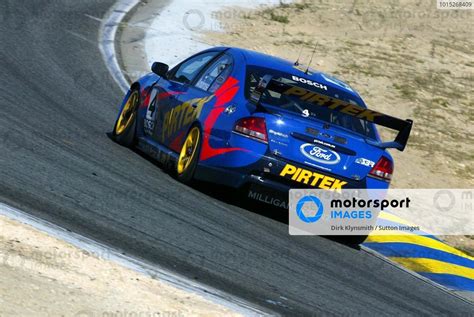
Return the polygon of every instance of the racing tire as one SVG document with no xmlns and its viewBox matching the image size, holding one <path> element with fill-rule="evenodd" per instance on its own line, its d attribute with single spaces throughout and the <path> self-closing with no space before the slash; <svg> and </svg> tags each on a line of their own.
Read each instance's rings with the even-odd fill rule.
<svg viewBox="0 0 474 317">
<path fill-rule="evenodd" d="M 179 181 L 183 183 L 188 184 L 192 181 L 198 164 L 202 141 L 201 132 L 200 128 L 196 124 L 190 129 L 182 146 L 176 165 L 176 177 Z"/>
<path fill-rule="evenodd" d="M 346 236 L 327 236 L 334 240 L 347 245 L 352 246 L 358 246 L 364 242 L 367 239 L 368 235 L 348 235 Z"/>
<path fill-rule="evenodd" d="M 359 245 L 363 243 L 367 238 L 369 236 L 365 235 L 356 235 L 352 236 L 348 236 L 348 240 L 349 244 L 355 245 Z"/>
<path fill-rule="evenodd" d="M 133 89 L 130 93 L 114 126 L 113 135 L 114 140 L 121 145 L 128 147 L 133 147 L 136 142 L 136 132 L 137 112 L 140 99 L 139 89 Z"/>
</svg>

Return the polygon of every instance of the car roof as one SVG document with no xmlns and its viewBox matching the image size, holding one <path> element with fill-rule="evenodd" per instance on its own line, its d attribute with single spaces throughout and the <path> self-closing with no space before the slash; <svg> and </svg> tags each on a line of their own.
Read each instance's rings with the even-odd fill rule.
<svg viewBox="0 0 474 317">
<path fill-rule="evenodd" d="M 281 71 L 293 75 L 314 81 L 332 87 L 333 89 L 343 91 L 361 102 L 365 107 L 365 104 L 357 92 L 346 83 L 328 74 L 310 68 L 307 74 L 305 72 L 307 66 L 303 65 L 295 66 L 295 62 L 286 60 L 281 58 L 266 54 L 250 50 L 234 47 L 220 47 L 215 49 L 223 50 L 226 49 L 235 54 L 239 53 L 243 55 L 246 61 L 247 65 L 264 67 Z"/>
</svg>

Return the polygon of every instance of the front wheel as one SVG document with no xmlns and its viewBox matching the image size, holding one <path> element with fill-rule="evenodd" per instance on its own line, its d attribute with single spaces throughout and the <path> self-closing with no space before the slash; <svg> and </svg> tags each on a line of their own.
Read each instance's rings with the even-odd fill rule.
<svg viewBox="0 0 474 317">
<path fill-rule="evenodd" d="M 176 173 L 178 180 L 184 183 L 189 183 L 192 181 L 198 162 L 198 158 L 200 153 L 201 143 L 201 132 L 199 127 L 195 126 L 190 129 L 187 135 L 182 147 L 176 166 Z"/>
<path fill-rule="evenodd" d="M 139 103 L 139 92 L 136 88 L 130 93 L 115 124 L 113 134 L 115 141 L 120 144 L 127 147 L 131 147 L 135 144 L 136 138 L 136 123 L 137 111 Z"/>
</svg>

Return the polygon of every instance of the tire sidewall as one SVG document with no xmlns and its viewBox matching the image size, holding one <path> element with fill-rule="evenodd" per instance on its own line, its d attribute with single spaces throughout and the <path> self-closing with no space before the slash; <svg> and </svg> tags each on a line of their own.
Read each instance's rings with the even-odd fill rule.
<svg viewBox="0 0 474 317">
<path fill-rule="evenodd" d="M 195 124 L 191 126 L 191 127 L 186 135 L 186 139 L 187 138 L 192 129 L 197 128 L 199 131 L 198 145 L 195 151 L 196 151 L 189 166 L 183 173 L 179 174 L 177 172 L 177 164 L 176 162 L 175 170 L 176 176 L 179 181 L 186 184 L 191 183 L 194 177 L 194 175 L 198 165 L 202 146 L 202 137 L 203 139 L 202 131 L 199 126 L 200 125 Z"/>
<path fill-rule="evenodd" d="M 122 134 L 117 134 L 116 131 L 118 120 L 118 118 L 116 121 L 114 126 L 113 135 L 116 142 L 122 145 L 127 147 L 131 147 L 135 145 L 136 141 L 136 130 L 138 115 L 138 107 L 140 103 L 140 95 L 138 92 L 138 104 L 135 110 L 135 118 L 132 123 L 128 126 Z M 133 90 L 132 90 L 128 98 L 134 93 L 138 91 L 135 89 Z"/>
</svg>

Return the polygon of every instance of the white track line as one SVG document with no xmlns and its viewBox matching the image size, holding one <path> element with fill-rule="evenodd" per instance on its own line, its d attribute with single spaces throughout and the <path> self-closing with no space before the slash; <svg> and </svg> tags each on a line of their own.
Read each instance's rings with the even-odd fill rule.
<svg viewBox="0 0 474 317">
<path fill-rule="evenodd" d="M 99 37 L 99 48 L 102 54 L 104 60 L 112 76 L 122 90 L 126 92 L 130 85 L 123 74 L 117 59 L 115 47 L 115 39 L 118 27 L 129 11 L 139 4 L 141 0 L 119 0 L 114 4 L 101 21 Z"/>
<path fill-rule="evenodd" d="M 404 272 L 409 274 L 421 280 L 426 283 L 431 285 L 443 291 L 444 292 L 454 296 L 470 304 L 473 304 L 473 301 L 469 293 L 465 294 L 461 292 L 450 289 L 440 284 L 439 284 L 432 280 L 423 276 L 418 273 L 407 268 L 385 256 L 378 252 L 363 245 L 359 246 L 363 252 L 364 251 L 397 268 Z"/>
<path fill-rule="evenodd" d="M 270 314 L 249 303 L 213 288 L 198 283 L 153 264 L 129 256 L 120 251 L 83 236 L 60 227 L 0 202 L 0 214 L 45 232 L 54 237 L 67 242 L 79 248 L 95 254 L 107 254 L 110 260 L 141 273 L 168 283 L 173 286 L 183 290 L 195 293 L 215 303 L 247 316 L 266 316 Z M 118 27 L 129 11 L 139 4 L 141 0 L 119 0 L 111 8 L 103 19 L 90 17 L 101 21 L 99 37 L 99 48 L 109 71 L 121 89 L 125 92 L 129 89 L 129 84 L 122 72 L 117 59 L 115 47 L 115 38 Z"/>
<path fill-rule="evenodd" d="M 125 78 L 118 62 L 115 49 L 115 38 L 118 27 L 130 10 L 140 3 L 140 0 L 119 0 L 108 12 L 104 18 L 100 20 L 101 22 L 99 38 L 99 47 L 108 68 L 114 79 L 122 90 L 126 92 L 130 85 Z M 464 296 L 457 292 L 453 291 L 422 276 L 413 271 L 407 269 L 377 252 L 364 246 L 360 246 L 364 251 L 371 254 L 428 283 L 444 291 L 454 295 L 463 300 L 472 303 L 470 296 Z M 151 46 L 145 49 L 148 61 L 153 54 L 158 51 L 156 47 L 162 44 L 158 41 L 154 41 Z M 193 46 L 188 43 L 193 43 L 194 38 L 194 45 L 199 44 L 203 46 L 208 46 L 196 40 L 193 35 L 190 39 L 184 36 L 187 46 Z M 252 4 L 262 2 L 268 5 L 274 5 L 275 0 L 260 0 Z M 172 15 L 173 20 L 169 21 L 172 25 L 177 23 L 177 18 L 184 15 Z M 201 7 L 199 12 L 204 12 L 209 19 L 210 12 L 205 7 Z M 157 33 L 157 26 L 152 23 L 151 31 Z M 163 22 L 162 17 L 155 19 L 154 23 Z M 175 4 L 182 5 L 181 1 L 185 3 L 188 0 L 178 0 Z M 172 64 L 176 62 L 176 57 L 172 56 L 174 60 L 166 61 Z M 166 54 L 161 58 L 166 58 L 171 54 L 161 51 Z M 146 34 L 150 38 L 157 37 L 155 35 Z M 192 30 L 186 30 L 194 35 Z M 232 0 L 228 1 L 232 4 Z M 186 53 L 186 56 L 191 54 Z M 243 4 L 236 1 L 241 5 Z"/>
<path fill-rule="evenodd" d="M 182 290 L 197 294 L 212 302 L 228 308 L 238 313 L 248 316 L 267 316 L 270 314 L 251 305 L 251 304 L 218 290 L 195 282 L 191 280 L 162 268 L 154 264 L 139 260 L 127 255 L 122 251 L 114 249 L 82 235 L 72 232 L 54 224 L 31 215 L 25 212 L 0 202 L 0 215 L 4 216 L 30 226 L 38 230 L 45 232 L 51 236 L 64 241 L 76 247 L 96 255 L 107 255 L 107 259 L 133 270 L 155 279 L 162 281 Z"/>
</svg>

